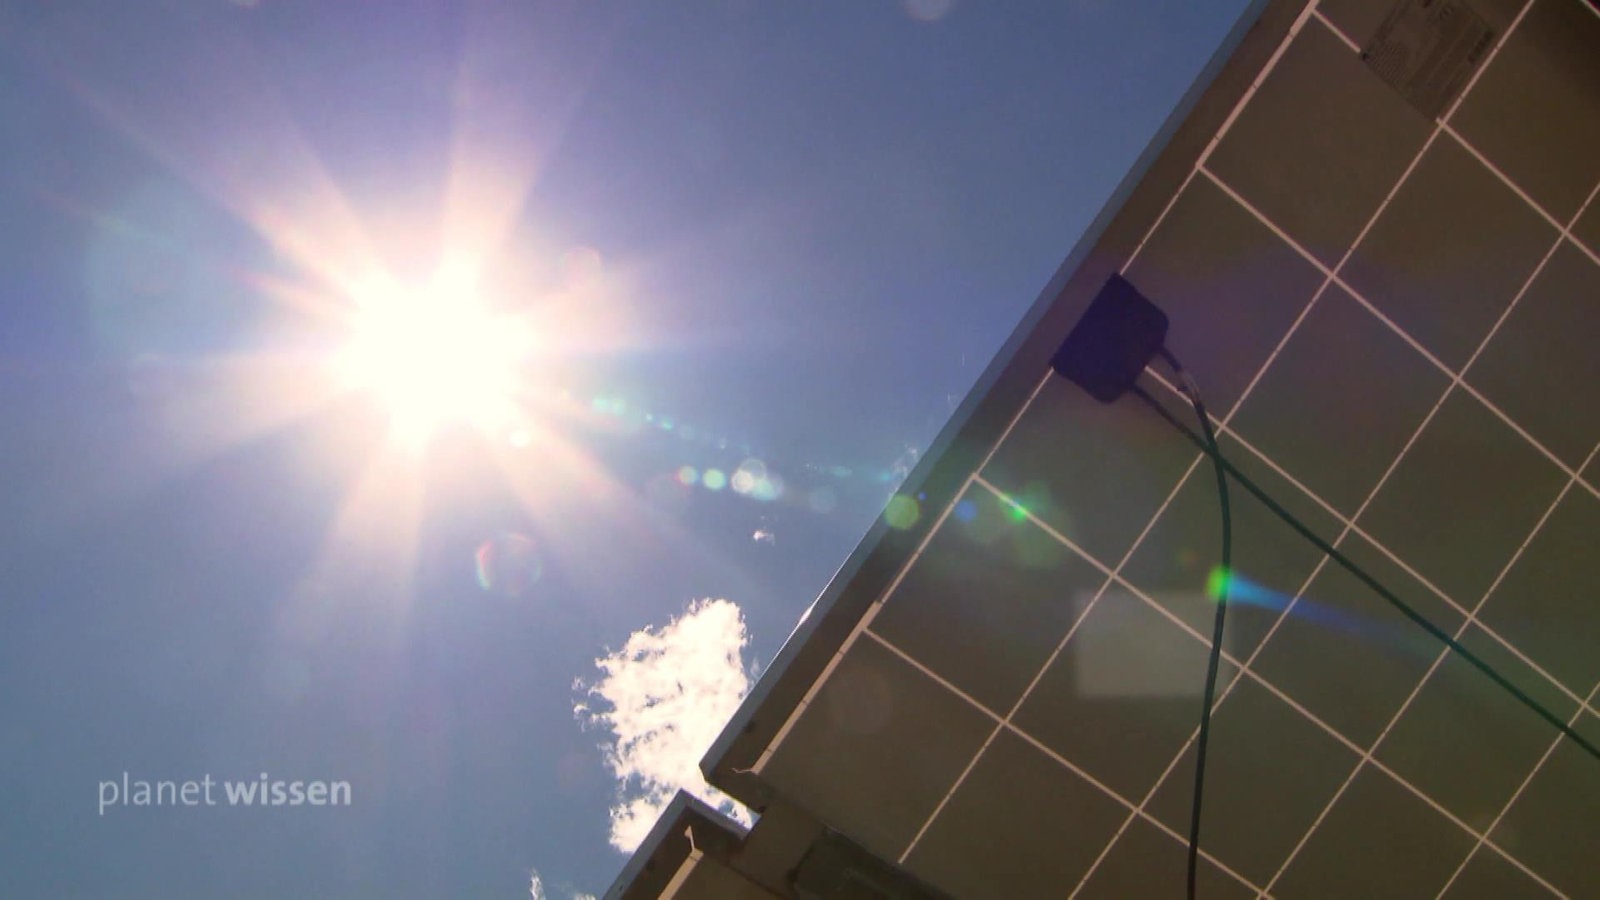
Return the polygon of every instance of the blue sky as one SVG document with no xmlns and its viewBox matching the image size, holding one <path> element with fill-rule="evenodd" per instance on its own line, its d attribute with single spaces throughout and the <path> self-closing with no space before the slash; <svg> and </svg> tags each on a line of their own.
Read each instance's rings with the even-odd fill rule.
<svg viewBox="0 0 1600 900">
<path fill-rule="evenodd" d="M 0 4 L 0 457 L 5 467 L 0 653 L 0 895 L 29 896 L 524 896 L 534 869 L 551 897 L 603 891 L 625 858 L 610 843 L 619 783 L 603 749 L 619 740 L 617 707 L 682 658 L 732 703 L 880 512 L 898 473 L 931 440 L 1241 12 L 1243 1 L 1142 3 L 945 0 L 398 3 L 184 2 Z M 424 285 L 461 253 L 473 263 L 482 303 L 530 329 L 515 422 L 445 422 L 423 446 L 394 447 L 388 406 L 332 377 L 363 284 Z M 353 803 L 341 808 L 97 807 L 99 784 L 130 778 L 348 780 Z M 649 665 L 611 681 L 596 664 L 630 642 Z M 710 489 L 703 473 L 738 474 L 746 490 Z"/>
</svg>

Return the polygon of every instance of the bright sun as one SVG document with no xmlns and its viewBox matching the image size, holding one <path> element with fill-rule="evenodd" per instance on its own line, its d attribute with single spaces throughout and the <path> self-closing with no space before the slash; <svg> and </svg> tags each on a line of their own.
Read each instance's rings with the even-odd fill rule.
<svg viewBox="0 0 1600 900">
<path fill-rule="evenodd" d="M 445 289 L 437 285 L 417 291 L 392 286 L 362 298 L 349 342 L 338 356 L 338 370 L 346 386 L 375 393 L 389 408 L 394 436 L 413 446 L 424 444 L 437 428 L 449 422 L 462 422 L 492 431 L 507 427 L 515 416 L 520 368 L 529 350 L 526 332 L 508 317 L 495 315 L 474 291 L 464 288 Z"/>
</svg>

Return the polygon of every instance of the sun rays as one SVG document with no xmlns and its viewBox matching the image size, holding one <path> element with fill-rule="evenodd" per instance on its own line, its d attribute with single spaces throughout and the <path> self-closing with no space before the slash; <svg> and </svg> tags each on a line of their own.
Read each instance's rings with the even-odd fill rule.
<svg viewBox="0 0 1600 900">
<path fill-rule="evenodd" d="M 534 350 L 533 337 L 524 320 L 496 314 L 475 290 L 471 279 L 454 279 L 444 272 L 423 290 L 388 284 L 375 294 L 358 298 L 350 336 L 333 361 L 339 378 L 345 386 L 375 393 L 389 409 L 391 438 L 414 448 L 423 446 L 435 429 L 454 420 L 467 423 L 489 434 L 503 433 L 516 421 L 521 368 Z"/>
<path fill-rule="evenodd" d="M 166 174 L 136 178 L 121 199 L 79 201 L 76 185 L 38 188 L 59 211 L 86 222 L 98 291 L 111 299 L 89 311 L 101 351 L 127 366 L 132 394 L 165 438 L 150 454 L 158 482 L 192 471 L 210 459 L 296 428 L 310 427 L 333 461 L 364 453 L 365 467 L 349 479 L 309 578 L 321 578 L 357 545 L 380 551 L 396 574 L 410 571 L 424 511 L 419 486 L 427 481 L 428 441 L 440 428 L 466 426 L 495 449 L 495 461 L 530 504 L 567 491 L 616 498 L 628 493 L 558 420 L 565 414 L 555 384 L 570 359 L 608 354 L 628 329 L 625 304 L 607 302 L 598 252 L 549 241 L 530 221 L 527 199 L 582 101 L 610 38 L 602 27 L 593 52 L 552 47 L 528 78 L 528 49 L 547 40 L 551 23 L 481 10 L 465 18 L 454 71 L 439 82 L 441 102 L 418 105 L 439 120 L 445 171 L 421 172 L 395 201 L 347 191 L 336 177 L 338 157 L 326 157 L 295 115 L 294 74 L 278 69 L 243 19 L 215 11 L 165 22 L 170 57 L 159 66 L 114 41 L 115 22 L 54 21 L 30 54 L 36 67 L 90 111 L 113 136 Z M 227 339 L 197 341 L 193 309 L 215 310 L 225 297 L 252 305 L 250 321 L 227 323 Z M 369 156 L 407 148 L 370 147 Z"/>
</svg>

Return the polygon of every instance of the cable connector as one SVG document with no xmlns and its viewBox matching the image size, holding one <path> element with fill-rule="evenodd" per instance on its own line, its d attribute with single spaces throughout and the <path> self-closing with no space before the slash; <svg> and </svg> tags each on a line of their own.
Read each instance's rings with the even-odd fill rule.
<svg viewBox="0 0 1600 900">
<path fill-rule="evenodd" d="M 1112 403 L 1133 386 L 1140 373 L 1163 348 L 1169 325 L 1167 316 L 1120 274 L 1112 274 L 1098 293 L 1050 362 L 1054 370 L 1083 388 L 1099 402 Z"/>
</svg>

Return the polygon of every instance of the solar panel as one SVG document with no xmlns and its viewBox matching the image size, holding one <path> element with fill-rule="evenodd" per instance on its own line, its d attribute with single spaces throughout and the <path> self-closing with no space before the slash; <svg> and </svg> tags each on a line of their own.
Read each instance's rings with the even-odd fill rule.
<svg viewBox="0 0 1600 900">
<path fill-rule="evenodd" d="M 1120 273 L 1168 315 L 1168 345 L 1197 379 L 1220 426 L 1223 454 L 1316 532 L 1582 734 L 1600 741 L 1600 459 L 1600 11 L 1579 0 L 1388 2 L 1265 3 L 1067 264 L 907 489 L 922 500 L 912 528 L 881 528 L 848 564 L 706 762 L 710 779 L 752 805 L 790 803 L 952 896 L 1171 896 L 1181 892 L 1199 702 L 1213 609 L 1206 588 L 1218 547 L 1214 483 L 1197 450 L 1136 401 L 1102 405 L 1050 370 L 1049 360 L 1107 277 Z M 1318 552 L 1251 496 L 1235 492 L 1235 586 L 1208 762 L 1201 896 L 1600 896 L 1600 764 Z M 1171 385 L 1146 374 L 1139 383 L 1177 413 L 1186 412 Z M 1406 46 L 1426 49 L 1432 74 L 1406 70 Z M 1430 44 L 1425 14 L 1456 21 Z"/>
</svg>

